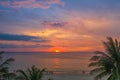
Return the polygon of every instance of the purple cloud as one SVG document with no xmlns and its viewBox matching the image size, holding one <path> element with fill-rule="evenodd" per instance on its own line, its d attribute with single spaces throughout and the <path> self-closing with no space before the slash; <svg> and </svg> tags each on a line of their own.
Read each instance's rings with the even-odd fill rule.
<svg viewBox="0 0 120 80">
<path fill-rule="evenodd" d="M 42 24 L 46 26 L 55 27 L 63 27 L 68 23 L 66 22 L 56 22 L 52 21 L 54 22 L 50 21 L 44 21 Z"/>
<path fill-rule="evenodd" d="M 0 1 L 0 6 L 8 7 L 15 8 L 49 8 L 51 5 L 56 4 L 61 5 L 65 5 L 63 4 L 65 3 L 60 0 L 19 0 L 9 1 L 11 0 L 3 1 L 4 0 Z"/>
</svg>

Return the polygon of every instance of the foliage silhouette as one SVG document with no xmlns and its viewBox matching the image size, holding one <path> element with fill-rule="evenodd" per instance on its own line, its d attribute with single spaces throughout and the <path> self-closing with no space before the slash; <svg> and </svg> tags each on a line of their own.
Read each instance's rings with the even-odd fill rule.
<svg viewBox="0 0 120 80">
<path fill-rule="evenodd" d="M 3 50 L 1 53 L 0 51 L 0 77 L 1 75 L 4 79 L 8 80 L 12 75 L 13 77 L 13 73 L 9 73 L 9 66 L 11 63 L 12 62 L 15 60 L 13 58 L 9 58 L 5 60 L 5 58 L 4 60 L 2 55 L 4 54 Z"/>
<path fill-rule="evenodd" d="M 107 40 L 109 41 L 103 41 L 104 49 L 105 47 L 105 52 L 98 51 L 94 52 L 97 53 L 89 60 L 93 61 L 89 64 L 89 67 L 96 67 L 92 70 L 91 70 L 90 74 L 98 73 L 97 74 L 95 78 L 95 80 L 97 80 L 101 79 L 101 78 L 106 76 L 108 77 L 107 80 L 120 80 L 120 42 L 116 39 L 112 39 L 111 37 L 107 37 Z"/>
<path fill-rule="evenodd" d="M 43 74 L 45 70 L 46 69 L 41 69 L 41 70 L 36 67 L 37 66 L 32 66 L 32 67 L 27 69 L 26 71 L 20 70 L 16 71 L 20 74 L 17 78 L 17 80 L 42 80 Z"/>
</svg>

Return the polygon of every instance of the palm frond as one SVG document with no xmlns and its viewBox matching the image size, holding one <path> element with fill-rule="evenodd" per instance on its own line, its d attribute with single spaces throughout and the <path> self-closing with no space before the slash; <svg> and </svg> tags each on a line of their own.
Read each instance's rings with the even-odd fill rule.
<svg viewBox="0 0 120 80">
<path fill-rule="evenodd" d="M 109 75 L 109 73 L 105 71 L 103 72 L 102 72 L 95 77 L 95 80 L 97 80 L 102 79 L 100 78 L 107 76 L 105 75 Z"/>
<path fill-rule="evenodd" d="M 4 61 L 4 62 L 0 64 L 0 67 L 3 67 L 10 64 L 10 63 L 14 61 L 14 59 L 12 58 L 10 58 Z"/>
<path fill-rule="evenodd" d="M 41 69 L 41 70 L 34 66 L 30 67 L 32 68 L 28 68 L 25 72 L 21 70 L 17 72 L 19 72 L 24 76 L 20 76 L 25 78 L 25 80 L 40 80 L 41 80 L 43 76 L 43 71 L 44 73 L 45 69 Z M 27 78 L 28 79 L 26 79 L 26 78 Z"/>
<path fill-rule="evenodd" d="M 0 70 L 1 73 L 8 73 L 8 69 L 10 68 L 7 67 L 1 67 Z"/>
<path fill-rule="evenodd" d="M 97 67 L 95 66 L 99 67 L 103 65 L 99 63 L 101 62 L 93 62 L 89 64 L 88 67 Z"/>
<path fill-rule="evenodd" d="M 99 67 L 101 68 L 96 68 L 90 71 L 91 76 L 92 75 L 96 73 L 98 73 L 106 70 L 105 69 L 104 67 Z"/>
<path fill-rule="evenodd" d="M 89 60 L 93 61 L 96 61 L 100 59 L 102 57 L 100 56 L 96 55 L 94 56 Z"/>
<path fill-rule="evenodd" d="M 3 56 L 2 58 L 2 54 L 4 54 L 4 51 L 1 51 L 0 54 L 0 60 L 2 60 Z"/>
<path fill-rule="evenodd" d="M 21 77 L 26 80 L 30 80 L 27 74 L 22 70 L 20 70 L 16 71 L 22 75 L 23 76 L 18 76 Z"/>
<path fill-rule="evenodd" d="M 116 57 L 118 57 L 117 53 L 117 49 L 116 44 L 118 43 L 114 43 L 116 42 L 110 37 L 107 37 L 108 41 L 107 42 L 103 42 L 103 43 L 105 47 L 107 53 L 108 52 L 109 55 L 110 53 L 111 57 L 112 55 L 115 60 L 119 58 Z"/>
<path fill-rule="evenodd" d="M 95 54 L 103 56 L 108 58 L 112 57 L 110 55 L 104 52 L 98 51 L 96 51 Z"/>
<path fill-rule="evenodd" d="M 110 75 L 107 80 L 114 80 L 113 77 L 113 75 Z"/>
<path fill-rule="evenodd" d="M 107 41 L 103 41 L 103 44 L 105 48 L 105 52 L 96 51 L 95 54 L 95 56 L 94 56 L 89 60 L 93 61 L 89 64 L 90 68 L 91 66 L 96 68 L 92 70 L 91 69 L 91 73 L 97 73 L 102 72 L 96 76 L 95 79 L 96 80 L 97 80 L 107 75 L 109 75 L 108 79 L 106 80 L 119 80 L 120 78 L 120 42 L 116 39 L 112 39 L 111 37 L 107 37 Z"/>
</svg>

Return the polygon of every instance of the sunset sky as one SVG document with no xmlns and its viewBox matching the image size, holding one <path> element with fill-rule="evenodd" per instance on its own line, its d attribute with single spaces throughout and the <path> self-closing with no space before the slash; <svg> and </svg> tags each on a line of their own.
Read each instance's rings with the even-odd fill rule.
<svg viewBox="0 0 120 80">
<path fill-rule="evenodd" d="M 5 50 L 3 51 L 17 52 L 29 52 L 33 51 L 37 52 L 42 51 L 52 52 L 57 50 L 62 52 L 79 51 L 90 51 L 103 50 L 102 44 L 101 41 L 106 39 L 107 35 L 115 38 L 119 38 L 120 32 L 120 0 L 0 0 L 0 51 Z"/>
</svg>

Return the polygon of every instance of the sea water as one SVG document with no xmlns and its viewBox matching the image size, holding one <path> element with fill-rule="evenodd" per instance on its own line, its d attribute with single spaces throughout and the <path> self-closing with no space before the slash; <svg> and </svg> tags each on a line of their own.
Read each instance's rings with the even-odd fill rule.
<svg viewBox="0 0 120 80">
<path fill-rule="evenodd" d="M 90 58 L 92 57 L 93 53 L 87 52 L 62 52 L 64 53 L 60 52 L 59 53 L 53 52 L 54 53 L 48 52 L 28 52 L 30 53 L 21 52 L 17 53 L 19 52 L 14 53 L 16 52 L 12 53 L 6 53 L 5 52 L 4 57 L 9 58 L 11 57 L 15 59 L 15 62 L 11 65 L 12 69 L 24 69 L 33 65 L 38 66 L 36 67 L 43 69 L 41 68 L 46 68 L 47 70 L 54 71 L 74 71 L 72 72 L 77 71 L 88 71 L 90 68 L 89 69 L 88 65 L 90 62 Z"/>
</svg>

